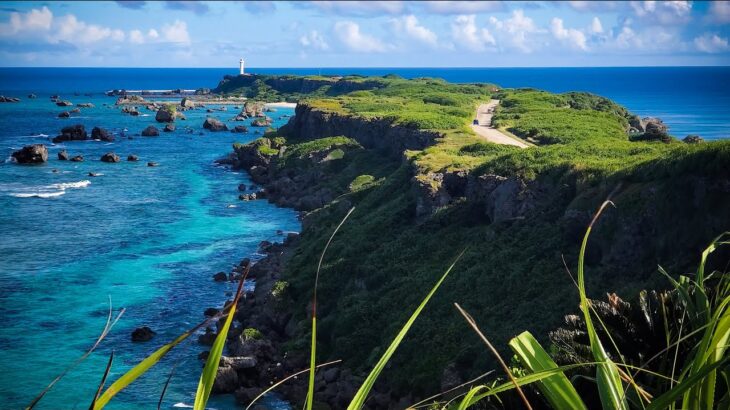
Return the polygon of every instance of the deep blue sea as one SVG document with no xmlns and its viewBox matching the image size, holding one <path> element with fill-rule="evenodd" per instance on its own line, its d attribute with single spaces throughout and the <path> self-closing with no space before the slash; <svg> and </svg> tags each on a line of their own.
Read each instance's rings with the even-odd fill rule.
<svg viewBox="0 0 730 410">
<path fill-rule="evenodd" d="M 22 97 L 21 103 L 0 103 L 0 338 L 0 408 L 22 408 L 67 365 L 89 348 L 104 325 L 110 297 L 115 310 L 124 307 L 128 310 L 96 353 L 58 383 L 37 408 L 42 409 L 87 408 L 112 348 L 116 352 L 111 381 L 149 353 L 203 319 L 202 311 L 209 306 L 221 307 L 233 285 L 214 283 L 210 276 L 253 254 L 261 240 L 282 240 L 277 231 L 295 231 L 300 228 L 295 212 L 260 201 L 238 202 L 238 183 L 251 184 L 247 176 L 214 165 L 213 161 L 231 151 L 231 143 L 253 140 L 256 134 L 200 133 L 205 111 L 186 111 L 187 121 L 177 121 L 178 131 L 151 138 L 134 136 L 148 125 L 155 124 L 154 113 L 141 108 L 144 116 L 130 117 L 113 107 L 114 98 L 102 95 L 108 89 L 158 89 L 214 87 L 224 74 L 236 74 L 234 69 L 0 68 L 0 95 Z M 708 139 L 730 138 L 730 67 L 689 68 L 579 68 L 419 69 L 415 68 L 341 69 L 252 69 L 260 73 L 400 75 L 404 77 L 440 77 L 453 82 L 493 82 L 505 87 L 534 87 L 557 92 L 588 91 L 614 99 L 639 115 L 663 117 L 674 135 L 698 134 Z M 172 365 L 178 363 L 163 408 L 192 403 L 201 368 L 196 356 L 203 349 L 193 340 L 177 348 L 147 375 L 116 397 L 108 409 L 153 408 Z M 49 143 L 64 125 L 102 126 L 117 134 L 116 142 L 72 142 L 50 146 L 50 162 L 40 166 L 21 166 L 5 161 L 14 150 L 31 143 Z M 74 103 L 91 102 L 96 107 L 84 109 L 75 119 L 57 119 L 57 114 L 64 109 L 48 101 L 53 93 Z M 158 333 L 152 342 L 140 344 L 130 343 L 130 331 L 147 324 Z M 111 150 L 124 158 L 131 153 L 140 156 L 140 162 L 101 163 L 98 157 Z M 57 161 L 55 156 L 61 148 L 86 157 L 83 163 Z M 214 397 L 210 406 L 220 409 L 236 408 L 230 397 Z M 278 127 L 292 109 L 280 109 L 272 115 Z M 224 121 L 236 114 L 234 108 L 213 114 Z M 159 162 L 159 167 L 146 167 L 146 161 Z M 38 99 L 26 99 L 28 93 L 36 93 Z M 89 171 L 103 175 L 89 178 Z"/>
</svg>

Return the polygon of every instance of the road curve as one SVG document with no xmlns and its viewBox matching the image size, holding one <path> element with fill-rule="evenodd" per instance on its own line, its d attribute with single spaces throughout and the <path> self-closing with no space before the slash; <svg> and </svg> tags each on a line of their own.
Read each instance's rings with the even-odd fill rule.
<svg viewBox="0 0 730 410">
<path fill-rule="evenodd" d="M 492 127 L 492 113 L 495 107 L 499 104 L 499 100 L 493 99 L 489 103 L 480 105 L 477 109 L 476 118 L 479 124 L 472 124 L 471 126 L 475 133 L 490 142 L 498 144 L 511 145 L 523 148 L 529 147 L 529 145 L 524 142 L 509 136 Z"/>
</svg>

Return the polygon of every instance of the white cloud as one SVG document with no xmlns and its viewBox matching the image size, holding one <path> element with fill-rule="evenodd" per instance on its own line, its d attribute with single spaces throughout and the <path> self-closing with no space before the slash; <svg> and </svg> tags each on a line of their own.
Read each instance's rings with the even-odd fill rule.
<svg viewBox="0 0 730 410">
<path fill-rule="evenodd" d="M 141 44 L 145 42 L 145 39 L 143 33 L 139 30 L 134 29 L 136 30 L 131 30 L 129 34 L 129 39 L 131 43 L 136 44 Z"/>
<path fill-rule="evenodd" d="M 334 30 L 338 38 L 344 46 L 353 51 L 369 53 L 370 52 L 385 52 L 389 47 L 385 44 L 376 38 L 361 32 L 359 25 L 351 21 L 340 21 L 335 23 Z"/>
<path fill-rule="evenodd" d="M 642 22 L 646 24 L 678 24 L 685 23 L 689 20 L 692 4 L 690 1 L 658 1 L 647 0 L 643 1 L 631 1 L 630 5 L 633 10 L 635 15 L 642 18 Z"/>
<path fill-rule="evenodd" d="M 601 22 L 599 18 L 598 17 L 594 17 L 592 21 L 591 28 L 591 32 L 595 34 L 598 34 L 603 32 L 603 27 Z"/>
<path fill-rule="evenodd" d="M 413 15 L 408 15 L 397 18 L 391 19 L 391 23 L 393 28 L 396 33 L 413 39 L 421 43 L 436 47 L 438 40 L 438 36 L 434 32 L 419 24 L 418 19 Z"/>
<path fill-rule="evenodd" d="M 621 4 L 621 2 L 611 1 L 569 1 L 568 3 L 570 7 L 578 11 L 611 11 L 617 9 Z"/>
<path fill-rule="evenodd" d="M 730 22 L 730 1 L 713 1 L 710 6 L 709 13 L 710 19 L 716 22 L 721 23 L 726 23 Z"/>
<path fill-rule="evenodd" d="M 489 46 L 496 46 L 496 40 L 487 28 L 480 28 L 476 26 L 476 15 L 461 15 L 456 17 L 451 26 L 452 34 L 453 39 L 457 46 L 476 51 L 483 51 Z"/>
<path fill-rule="evenodd" d="M 500 1 L 427 1 L 419 4 L 423 6 L 427 12 L 438 14 L 473 14 L 478 13 L 499 11 L 504 9 L 504 4 Z"/>
<path fill-rule="evenodd" d="M 564 26 L 563 20 L 559 18 L 553 18 L 551 22 L 551 32 L 555 38 L 569 45 L 570 47 L 586 51 L 588 49 L 584 33 L 576 29 L 570 28 L 566 29 Z"/>
<path fill-rule="evenodd" d="M 38 30 L 45 31 L 50 30 L 53 19 L 53 14 L 45 5 L 40 9 L 33 9 L 27 13 L 11 12 L 9 23 L 0 25 L 0 33 L 5 34 L 14 34 L 22 32 L 30 32 Z"/>
<path fill-rule="evenodd" d="M 696 48 L 700 51 L 707 53 L 717 53 L 730 50 L 730 47 L 728 43 L 728 39 L 721 37 L 716 34 L 711 34 L 707 33 L 702 36 L 696 37 L 694 40 L 694 44 Z"/>
<path fill-rule="evenodd" d="M 312 48 L 316 50 L 328 50 L 329 46 L 323 36 L 315 30 L 313 30 L 306 34 L 300 37 L 300 43 L 302 46 Z"/>
<path fill-rule="evenodd" d="M 181 44 L 185 45 L 189 45 L 191 42 L 189 34 L 187 30 L 187 24 L 183 21 L 177 20 L 172 24 L 165 24 L 161 29 L 162 37 L 163 41 Z"/>
<path fill-rule="evenodd" d="M 122 41 L 125 36 L 121 30 L 113 30 L 109 28 L 83 22 L 79 20 L 72 13 L 53 20 L 51 42 L 66 41 L 66 42 L 87 44 L 109 39 L 116 41 Z"/>
<path fill-rule="evenodd" d="M 394 15 L 402 13 L 404 9 L 404 3 L 401 1 L 312 1 L 299 3 L 303 7 L 314 7 L 319 10 L 327 13 L 350 16 L 379 16 L 385 14 Z"/>
<path fill-rule="evenodd" d="M 159 34 L 157 30 L 153 29 L 150 29 L 147 35 L 150 39 L 155 40 L 159 38 Z"/>
<path fill-rule="evenodd" d="M 525 53 L 532 52 L 534 47 L 537 43 L 531 34 L 541 33 L 545 31 L 538 28 L 530 17 L 525 16 L 523 10 L 515 10 L 509 19 L 502 21 L 493 16 L 489 20 L 491 25 L 495 28 L 500 46 L 509 46 Z"/>
</svg>

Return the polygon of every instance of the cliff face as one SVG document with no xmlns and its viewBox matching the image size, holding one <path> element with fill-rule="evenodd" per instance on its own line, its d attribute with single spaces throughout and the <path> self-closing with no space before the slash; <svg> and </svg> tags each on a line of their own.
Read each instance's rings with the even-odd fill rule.
<svg viewBox="0 0 730 410">
<path fill-rule="evenodd" d="M 387 153 L 391 158 L 401 158 L 405 150 L 421 150 L 435 143 L 436 138 L 440 137 L 439 133 L 398 126 L 394 126 L 389 120 L 381 119 L 367 119 L 359 117 L 322 111 L 306 104 L 298 104 L 293 118 L 279 130 L 279 134 L 299 140 L 309 140 L 337 136 L 344 136 L 354 139 L 367 149 L 373 149 Z"/>
</svg>

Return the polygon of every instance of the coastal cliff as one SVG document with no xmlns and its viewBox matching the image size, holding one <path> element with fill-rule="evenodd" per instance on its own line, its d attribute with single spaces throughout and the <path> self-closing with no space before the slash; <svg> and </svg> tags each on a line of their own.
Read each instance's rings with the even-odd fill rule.
<svg viewBox="0 0 730 410">
<path fill-rule="evenodd" d="M 277 352 L 263 368 L 279 363 L 285 375 L 306 367 L 310 326 L 308 319 L 314 274 L 320 254 L 330 234 L 351 207 L 356 208 L 331 245 L 320 274 L 318 316 L 319 362 L 343 358 L 339 371 L 320 374 L 316 399 L 339 409 L 411 311 L 429 287 L 461 250 L 467 249 L 452 275 L 419 319 L 389 369 L 378 382 L 371 407 L 403 406 L 454 386 L 492 366 L 492 359 L 482 354 L 480 344 L 456 317 L 451 302 L 458 301 L 483 322 L 495 345 L 502 346 L 524 328 L 543 337 L 560 323 L 563 315 L 574 310 L 575 291 L 562 263 L 573 269 L 580 239 L 596 208 L 612 191 L 615 205 L 598 223 L 587 254 L 588 286 L 594 295 L 615 291 L 630 295 L 642 288 L 667 286 L 655 269 L 658 263 L 672 272 L 683 272 L 694 265 L 696 252 L 730 225 L 725 205 L 730 202 L 730 143 L 684 144 L 664 134 L 659 138 L 631 139 L 626 111 L 590 95 L 542 95 L 530 90 L 509 92 L 501 97 L 511 102 L 497 113 L 497 121 L 517 131 L 528 129 L 540 146 L 523 150 L 482 142 L 462 132 L 460 125 L 444 129 L 404 126 L 403 118 L 346 108 L 364 106 L 361 95 L 348 100 L 302 102 L 288 125 L 251 143 L 236 146 L 230 160 L 235 167 L 247 170 L 261 189 L 259 197 L 302 211 L 303 230 L 298 239 L 277 250 L 276 268 L 261 276 L 270 278 L 256 294 L 253 318 L 265 310 L 271 319 L 266 321 L 241 317 L 242 327 L 255 327 Z M 269 374 L 231 389 L 243 403 L 253 390 L 282 377 Z M 303 401 L 303 383 L 295 381 L 281 391 L 294 404 Z M 591 104 L 568 104 L 580 100 Z"/>
</svg>

